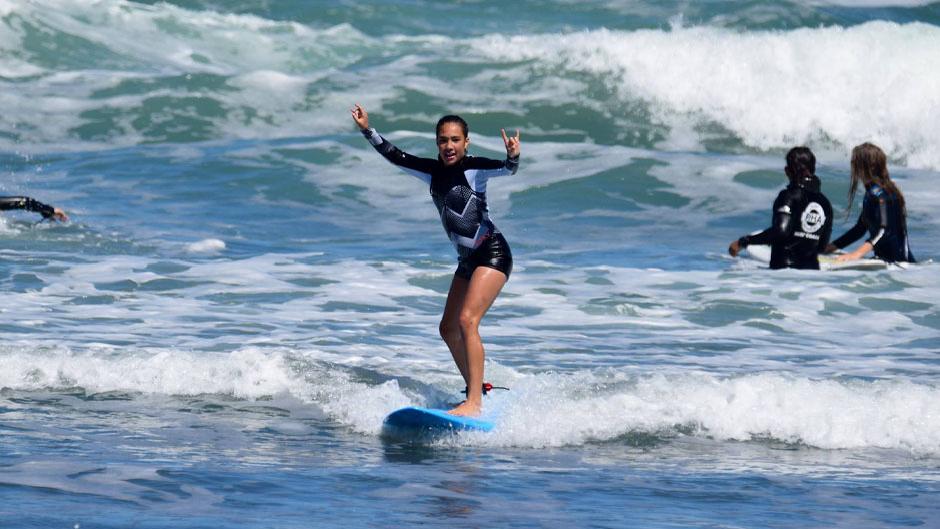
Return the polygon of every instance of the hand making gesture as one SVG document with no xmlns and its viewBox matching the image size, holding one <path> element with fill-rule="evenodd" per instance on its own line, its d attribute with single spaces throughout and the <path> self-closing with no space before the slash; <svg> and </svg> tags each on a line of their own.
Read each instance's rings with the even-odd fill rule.
<svg viewBox="0 0 940 529">
<path fill-rule="evenodd" d="M 365 130 L 369 128 L 369 120 L 368 115 L 365 109 L 361 105 L 357 104 L 351 110 L 352 117 L 361 130 Z"/>
<path fill-rule="evenodd" d="M 505 129 L 501 129 L 502 136 L 508 157 L 513 158 L 517 157 L 521 154 L 520 137 L 520 133 L 518 129 L 513 137 L 508 137 L 506 133 Z"/>
</svg>

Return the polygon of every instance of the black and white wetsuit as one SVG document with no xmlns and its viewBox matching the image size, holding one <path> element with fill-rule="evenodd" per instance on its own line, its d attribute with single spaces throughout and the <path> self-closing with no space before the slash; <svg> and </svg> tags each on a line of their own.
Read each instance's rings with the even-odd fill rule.
<svg viewBox="0 0 940 529">
<path fill-rule="evenodd" d="M 45 219 L 54 216 L 55 210 L 52 206 L 47 205 L 28 197 L 22 196 L 13 196 L 11 197 L 0 197 L 0 210 L 25 210 L 40 213 Z"/>
<path fill-rule="evenodd" d="M 808 269 L 819 269 L 818 254 L 824 251 L 830 239 L 832 227 L 832 208 L 828 199 L 820 192 L 820 180 L 815 175 L 789 184 L 778 196 L 773 205 L 772 226 L 758 234 L 741 237 L 738 242 L 743 249 L 751 244 L 771 244 L 770 268 L 775 269 L 787 268 Z"/>
<path fill-rule="evenodd" d="M 429 185 L 431 197 L 438 210 L 445 232 L 456 248 L 458 256 L 458 266 L 456 274 L 469 279 L 476 267 L 483 266 L 497 269 L 508 277 L 512 269 L 512 257 L 509 245 L 490 219 L 486 199 L 486 187 L 489 178 L 515 174 L 519 165 L 519 156 L 502 160 L 466 156 L 453 166 L 447 166 L 438 159 L 420 158 L 402 151 L 381 136 L 374 128 L 362 130 L 363 134 L 380 154 L 393 164 Z"/>
<path fill-rule="evenodd" d="M 861 212 L 855 226 L 833 242 L 836 247 L 842 249 L 856 241 L 868 232 L 870 236 L 867 242 L 871 243 L 876 257 L 889 262 L 915 262 L 909 247 L 905 216 L 898 197 L 886 191 L 876 184 L 872 184 L 866 191 Z"/>
</svg>

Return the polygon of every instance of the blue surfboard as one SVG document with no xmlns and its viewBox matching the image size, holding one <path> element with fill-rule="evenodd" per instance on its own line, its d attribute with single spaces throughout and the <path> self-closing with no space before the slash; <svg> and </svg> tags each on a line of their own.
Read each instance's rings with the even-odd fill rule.
<svg viewBox="0 0 940 529">
<path fill-rule="evenodd" d="M 446 410 L 417 407 L 406 407 L 395 411 L 386 417 L 383 424 L 384 429 L 396 433 L 413 432 L 417 434 L 432 435 L 470 431 L 488 432 L 494 430 L 494 423 L 484 419 L 451 415 Z"/>
</svg>

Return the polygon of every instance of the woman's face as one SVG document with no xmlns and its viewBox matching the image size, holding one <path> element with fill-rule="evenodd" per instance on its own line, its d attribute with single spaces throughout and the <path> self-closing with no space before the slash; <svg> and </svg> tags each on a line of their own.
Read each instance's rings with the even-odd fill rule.
<svg viewBox="0 0 940 529">
<path fill-rule="evenodd" d="M 439 151 L 439 157 L 445 166 L 451 166 L 457 163 L 465 157 L 469 139 L 464 133 L 460 124 L 452 122 L 447 122 L 440 126 L 437 136 L 437 144 Z"/>
</svg>

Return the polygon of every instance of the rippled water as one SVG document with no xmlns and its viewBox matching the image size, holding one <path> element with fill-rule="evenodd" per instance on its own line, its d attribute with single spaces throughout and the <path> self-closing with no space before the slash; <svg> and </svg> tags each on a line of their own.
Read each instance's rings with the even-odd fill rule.
<svg viewBox="0 0 940 529">
<path fill-rule="evenodd" d="M 929 527 L 937 517 L 940 435 L 940 309 L 938 291 L 940 133 L 940 4 L 924 2 L 545 2 L 428 4 L 420 2 L 41 2 L 0 1 L 0 195 L 28 195 L 67 210 L 73 221 L 57 226 L 20 211 L 0 216 L 0 334 L 0 525 L 7 527 L 311 527 L 463 524 L 517 527 Z M 522 130 L 521 172 L 489 183 L 489 205 L 516 258 L 514 274 L 483 324 L 488 380 L 513 389 L 486 397 L 497 431 L 413 445 L 381 438 L 381 420 L 404 404 L 442 406 L 457 401 L 462 384 L 436 330 L 455 261 L 423 184 L 382 161 L 353 128 L 347 108 L 361 102 L 382 134 L 415 155 L 434 155 L 433 126 L 440 114 L 458 112 L 470 121 L 473 154 L 499 157 L 499 128 Z M 892 175 L 907 197 L 912 250 L 924 262 L 905 270 L 820 272 L 766 270 L 756 261 L 726 257 L 727 242 L 767 224 L 789 146 L 806 143 L 818 153 L 823 189 L 837 208 L 836 234 L 853 224 L 845 215 L 849 150 L 871 140 L 890 153 Z"/>
</svg>

